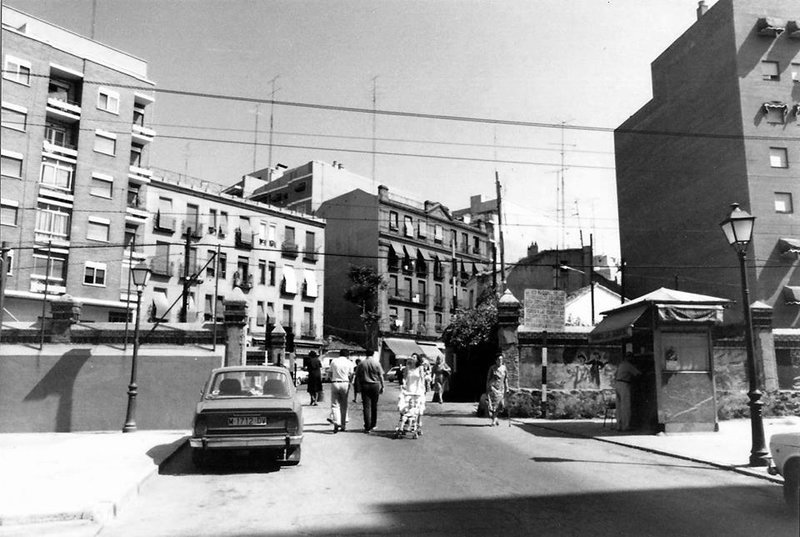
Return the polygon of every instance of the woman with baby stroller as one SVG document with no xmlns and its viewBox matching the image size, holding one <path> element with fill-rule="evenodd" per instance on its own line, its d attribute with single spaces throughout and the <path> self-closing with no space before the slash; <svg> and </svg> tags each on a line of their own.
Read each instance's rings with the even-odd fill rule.
<svg viewBox="0 0 800 537">
<path fill-rule="evenodd" d="M 406 363 L 405 373 L 399 396 L 398 407 L 400 418 L 395 431 L 395 439 L 408 433 L 414 438 L 422 434 L 421 420 L 425 407 L 426 379 L 427 374 L 424 366 L 424 356 L 413 353 Z"/>
</svg>

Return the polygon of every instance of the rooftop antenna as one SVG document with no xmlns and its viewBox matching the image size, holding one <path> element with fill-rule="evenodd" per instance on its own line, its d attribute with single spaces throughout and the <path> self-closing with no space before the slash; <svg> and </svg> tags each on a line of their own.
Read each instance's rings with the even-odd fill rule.
<svg viewBox="0 0 800 537">
<path fill-rule="evenodd" d="M 376 106 L 377 98 L 377 75 L 372 78 L 373 85 L 372 90 L 372 105 L 373 109 L 372 120 L 372 178 L 373 186 L 374 188 L 377 180 L 376 175 L 376 128 L 377 110 Z"/>
<path fill-rule="evenodd" d="M 258 120 L 259 116 L 260 104 L 256 104 L 255 113 L 254 139 L 253 146 L 253 159 L 252 170 L 255 171 L 257 164 L 256 165 L 257 158 L 258 136 Z"/>
<path fill-rule="evenodd" d="M 560 147 L 560 168 L 557 173 L 556 194 L 556 218 L 560 231 L 560 238 L 558 243 L 559 249 L 565 249 L 566 237 L 565 198 L 565 173 L 568 168 L 565 163 L 565 147 L 575 147 L 575 144 L 565 144 L 564 136 L 566 120 L 561 120 L 561 136 Z"/>
<path fill-rule="evenodd" d="M 275 84 L 280 75 L 276 75 L 271 81 L 272 88 L 271 92 L 270 105 L 270 115 L 269 148 L 269 152 L 268 165 L 270 169 L 272 168 L 273 158 L 273 144 L 274 122 L 274 101 L 276 93 L 276 89 Z M 255 165 L 254 170 L 255 172 Z"/>
</svg>

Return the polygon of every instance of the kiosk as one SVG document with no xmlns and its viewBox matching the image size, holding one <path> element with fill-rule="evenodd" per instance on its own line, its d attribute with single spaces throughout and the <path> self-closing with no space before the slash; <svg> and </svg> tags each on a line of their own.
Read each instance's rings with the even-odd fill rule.
<svg viewBox="0 0 800 537">
<path fill-rule="evenodd" d="M 711 328 L 721 323 L 723 305 L 730 302 L 725 299 L 661 288 L 603 313 L 605 317 L 590 334 L 590 343 L 618 342 L 634 353 L 633 363 L 642 373 L 636 380 L 632 388 L 632 424 L 634 428 L 654 432 L 718 431 Z"/>
</svg>

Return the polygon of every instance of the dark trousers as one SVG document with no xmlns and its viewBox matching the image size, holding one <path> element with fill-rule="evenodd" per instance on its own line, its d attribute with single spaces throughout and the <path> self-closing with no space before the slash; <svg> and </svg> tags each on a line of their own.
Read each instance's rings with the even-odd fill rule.
<svg viewBox="0 0 800 537">
<path fill-rule="evenodd" d="M 364 425 L 364 429 L 369 430 L 374 429 L 377 423 L 377 419 L 378 401 L 380 393 L 380 385 L 377 383 L 372 383 L 368 384 L 362 384 L 360 388 L 362 399 Z"/>
</svg>

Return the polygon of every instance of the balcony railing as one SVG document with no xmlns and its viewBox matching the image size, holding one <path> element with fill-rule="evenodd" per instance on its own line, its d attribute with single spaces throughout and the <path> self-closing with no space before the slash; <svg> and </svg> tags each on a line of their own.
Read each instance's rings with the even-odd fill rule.
<svg viewBox="0 0 800 537">
<path fill-rule="evenodd" d="M 395 273 L 399 271 L 399 260 L 396 258 L 389 258 L 387 268 L 389 273 L 390 272 Z"/>
<path fill-rule="evenodd" d="M 442 296 L 436 296 L 438 297 L 434 297 L 434 308 L 439 310 L 443 309 L 444 305 L 444 297 Z"/>
<path fill-rule="evenodd" d="M 284 241 L 281 246 L 281 251 L 283 256 L 288 257 L 293 257 L 291 258 L 297 257 L 299 251 L 299 247 L 296 243 L 289 241 Z"/>
<path fill-rule="evenodd" d="M 444 328 L 444 325 L 442 324 L 435 324 L 434 326 L 434 330 L 438 333 L 442 332 Z"/>
<path fill-rule="evenodd" d="M 478 254 L 478 256 L 481 252 L 481 249 L 479 245 L 473 245 L 472 249 L 472 253 L 474 254 Z"/>
<path fill-rule="evenodd" d="M 428 330 L 427 324 L 426 323 L 418 322 L 416 326 L 416 328 L 415 332 L 419 335 L 426 335 Z"/>
<path fill-rule="evenodd" d="M 238 287 L 242 289 L 242 291 L 247 292 L 251 290 L 253 286 L 253 274 L 246 274 L 242 275 L 241 271 L 234 272 L 233 286 Z"/>
<path fill-rule="evenodd" d="M 309 262 L 316 263 L 318 254 L 316 250 L 313 246 L 309 247 L 307 246 L 303 252 L 303 259 Z"/>
<path fill-rule="evenodd" d="M 301 325 L 301 331 L 300 333 L 301 337 L 306 338 L 312 339 L 316 338 L 316 327 L 314 323 L 310 323 L 303 322 Z"/>
<path fill-rule="evenodd" d="M 181 232 L 182 236 L 186 235 L 188 229 L 190 229 L 191 234 L 191 238 L 199 239 L 203 236 L 205 228 L 203 222 L 199 220 L 183 220 L 181 227 Z"/>
<path fill-rule="evenodd" d="M 236 228 L 235 233 L 235 246 L 239 248 L 244 248 L 248 249 L 253 247 L 253 237 L 254 235 L 252 231 L 245 231 L 240 228 Z"/>
<path fill-rule="evenodd" d="M 144 208 L 144 200 L 139 191 L 128 191 L 127 196 L 127 207 L 136 209 Z"/>
</svg>

